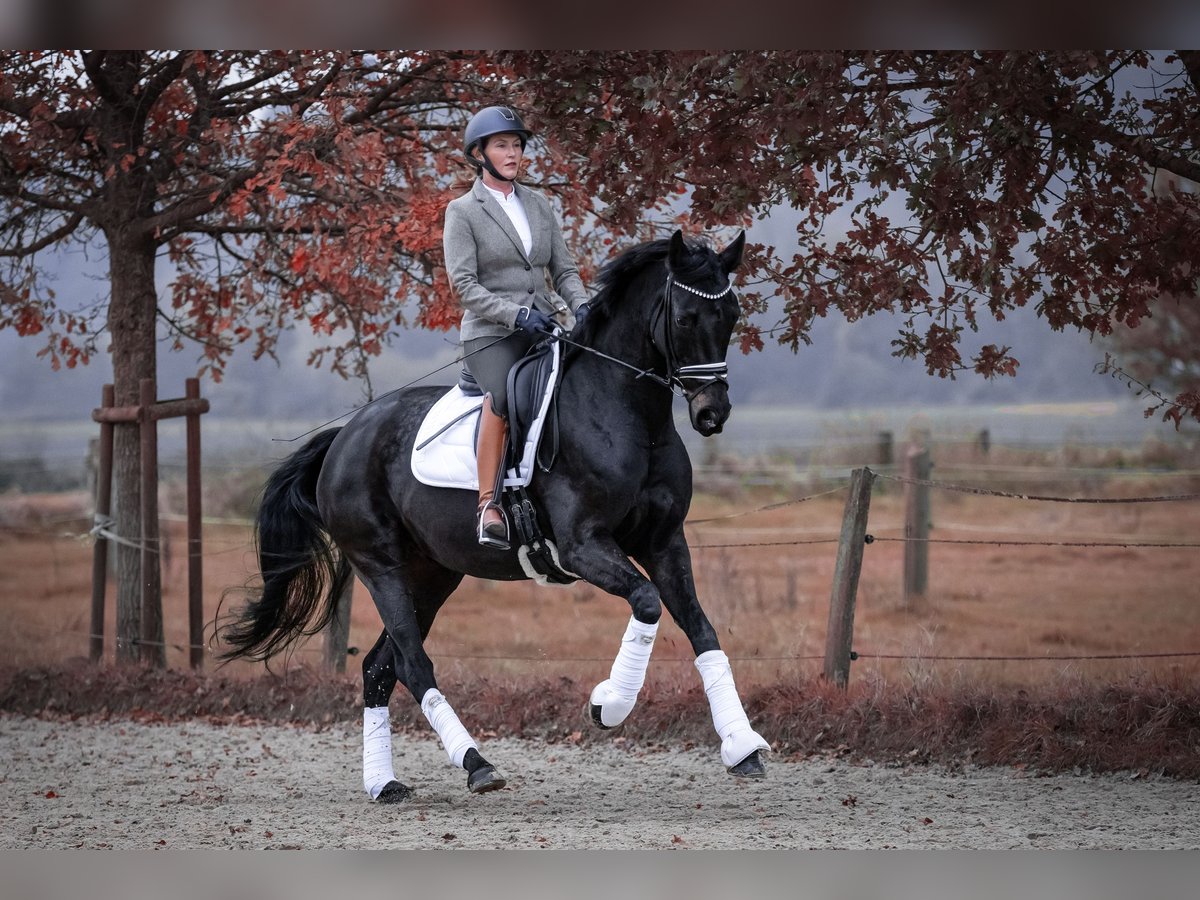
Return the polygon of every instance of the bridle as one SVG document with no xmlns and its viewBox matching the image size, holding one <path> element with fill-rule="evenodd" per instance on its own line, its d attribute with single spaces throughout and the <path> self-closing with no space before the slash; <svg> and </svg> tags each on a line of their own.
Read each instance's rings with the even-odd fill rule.
<svg viewBox="0 0 1200 900">
<path fill-rule="evenodd" d="M 679 281 L 668 271 L 663 299 L 652 321 L 651 330 L 651 339 L 666 359 L 669 385 L 677 385 L 689 403 L 697 396 L 718 382 L 728 386 L 728 366 L 724 361 L 686 365 L 678 365 L 672 324 L 674 319 L 673 289 L 677 287 L 707 300 L 718 300 L 732 292 L 732 282 L 728 283 L 722 291 L 715 293 L 705 292 Z M 658 347 L 656 340 L 657 322 L 661 317 L 664 323 L 663 332 L 665 347 Z M 694 385 L 689 390 L 689 382 Z"/>
<path fill-rule="evenodd" d="M 668 272 L 663 299 L 651 318 L 650 335 L 652 343 L 666 359 L 668 376 L 664 377 L 649 369 L 643 369 L 591 347 L 577 343 L 556 330 L 551 338 L 637 372 L 639 378 L 647 378 L 661 385 L 674 393 L 678 387 L 678 393 L 689 402 L 716 383 L 728 384 L 728 368 L 725 362 L 704 363 L 681 366 L 676 364 L 677 357 L 671 327 L 673 312 L 672 289 L 678 287 L 705 299 L 718 300 L 733 290 L 731 282 L 719 293 L 708 293 L 678 281 Z M 659 346 L 656 336 L 658 324 L 665 314 L 664 332 L 665 348 Z M 697 386 L 689 389 L 687 382 L 698 382 Z"/>
</svg>

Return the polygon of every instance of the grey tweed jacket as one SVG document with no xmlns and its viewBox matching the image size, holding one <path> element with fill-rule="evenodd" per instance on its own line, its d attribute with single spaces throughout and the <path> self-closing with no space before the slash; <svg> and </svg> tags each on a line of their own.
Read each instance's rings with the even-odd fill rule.
<svg viewBox="0 0 1200 900">
<path fill-rule="evenodd" d="M 565 244 L 560 223 L 549 201 L 539 192 L 514 183 L 528 218 L 533 244 L 527 259 L 521 239 L 509 218 L 479 178 L 469 192 L 451 202 L 445 211 L 444 254 L 448 277 L 465 311 L 460 326 L 460 340 L 509 334 L 521 307 L 532 306 L 556 318 L 566 327 L 573 325 L 573 311 L 588 299 L 577 268 Z"/>
</svg>

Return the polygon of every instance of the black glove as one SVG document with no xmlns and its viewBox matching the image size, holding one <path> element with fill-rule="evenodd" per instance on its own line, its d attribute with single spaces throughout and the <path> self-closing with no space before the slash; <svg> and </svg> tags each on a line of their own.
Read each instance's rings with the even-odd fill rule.
<svg viewBox="0 0 1200 900">
<path fill-rule="evenodd" d="M 515 318 L 515 326 L 523 330 L 532 336 L 551 333 L 557 325 L 553 320 L 536 308 L 528 307 L 522 307 Z"/>
<path fill-rule="evenodd" d="M 590 312 L 590 306 L 588 302 L 583 302 L 574 310 L 575 323 L 574 328 L 576 329 L 580 328 L 586 319 Z"/>
</svg>

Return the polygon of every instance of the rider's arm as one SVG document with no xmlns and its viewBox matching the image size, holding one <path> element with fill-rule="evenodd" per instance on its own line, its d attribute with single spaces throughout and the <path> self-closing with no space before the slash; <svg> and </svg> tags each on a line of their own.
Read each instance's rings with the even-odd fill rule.
<svg viewBox="0 0 1200 900">
<path fill-rule="evenodd" d="M 492 292 L 482 285 L 479 280 L 477 247 L 471 224 L 465 215 L 452 203 L 446 207 L 443 243 L 445 264 L 448 277 L 463 307 L 486 319 L 513 329 L 516 317 L 522 305 Z"/>
<path fill-rule="evenodd" d="M 555 290 L 568 304 L 573 312 L 581 304 L 589 300 L 575 262 L 566 245 L 561 222 L 552 207 L 548 210 L 553 219 L 551 255 L 548 267 Z"/>
</svg>

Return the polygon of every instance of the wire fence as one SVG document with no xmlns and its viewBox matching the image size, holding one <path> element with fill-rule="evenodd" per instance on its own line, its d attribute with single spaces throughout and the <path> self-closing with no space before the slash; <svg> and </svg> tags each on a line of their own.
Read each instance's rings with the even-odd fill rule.
<svg viewBox="0 0 1200 900">
<path fill-rule="evenodd" d="M 1200 499 L 1200 492 L 1180 492 L 1119 497 L 1070 496 L 1036 493 L 906 476 L 886 469 L 873 473 L 880 479 L 900 485 L 917 486 L 954 493 L 1044 503 L 1108 505 L 1193 502 Z M 1011 538 L 934 538 L 867 534 L 865 542 L 1016 547 L 1063 547 L 1087 549 L 1119 548 L 1175 550 L 1200 548 L 1200 542 L 1113 535 L 1097 540 L 1078 540 Z M 159 552 L 170 536 L 151 541 L 119 535 L 111 518 L 95 518 L 91 528 L 80 530 L 61 527 L 87 521 L 87 516 L 76 514 L 44 519 L 37 528 L 0 523 L 0 534 L 89 542 L 101 538 L 132 548 Z M 996 655 L 943 655 L 920 652 L 902 653 L 852 652 L 852 659 L 996 662 L 1042 662 L 1100 660 L 1141 660 L 1200 657 L 1200 649 L 1165 652 L 1091 654 Z M 826 483 L 835 482 L 834 487 L 738 511 L 688 520 L 685 524 L 693 530 L 717 528 L 759 515 L 842 494 L 850 478 L 844 470 L 838 474 L 821 476 Z M 839 538 L 833 534 L 816 537 L 795 537 L 771 540 L 691 541 L 692 550 L 770 548 L 838 544 Z M 610 657 L 441 653 L 438 658 L 558 664 L 563 663 L 612 662 Z M 820 660 L 822 655 L 733 656 L 742 663 L 797 662 Z M 206 548 L 202 555 L 206 558 L 240 552 L 255 553 L 254 543 L 246 541 L 220 548 Z M 206 517 L 205 525 L 252 528 L 253 520 L 233 517 Z M 1189 469 L 1155 473 L 1146 470 L 1138 476 L 1155 478 L 1194 477 L 1198 472 Z M 1040 476 L 1055 471 L 1033 467 L 1002 467 L 1005 473 Z M 160 641 L 156 645 L 185 652 L 196 645 Z M 658 662 L 692 662 L 686 657 L 655 657 Z M 319 653 L 321 648 L 301 647 L 294 652 Z M 91 638 L 96 636 L 82 631 L 57 631 Z M 161 518 L 182 521 L 184 517 L 167 514 Z M 983 528 L 975 525 L 957 525 L 956 529 Z M 206 644 L 199 649 L 213 653 Z M 1001 529 L 986 527 L 993 534 Z"/>
</svg>

